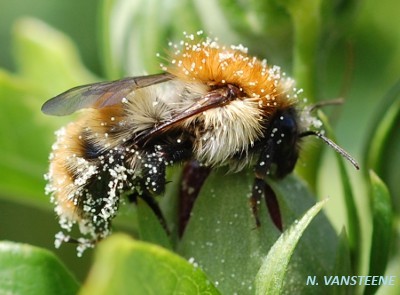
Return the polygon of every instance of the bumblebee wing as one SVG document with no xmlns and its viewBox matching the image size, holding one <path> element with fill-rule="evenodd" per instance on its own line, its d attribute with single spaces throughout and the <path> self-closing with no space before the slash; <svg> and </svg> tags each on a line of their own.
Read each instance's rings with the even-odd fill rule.
<svg viewBox="0 0 400 295">
<path fill-rule="evenodd" d="M 210 109 L 223 106 L 229 103 L 231 100 L 236 98 L 236 96 L 232 96 L 229 90 L 223 89 L 211 91 L 203 96 L 198 98 L 196 102 L 182 112 L 175 115 L 170 120 L 166 121 L 146 132 L 141 134 L 135 139 L 135 143 L 144 144 L 153 137 L 165 131 L 175 125 L 184 120 L 202 113 Z"/>
<path fill-rule="evenodd" d="M 51 115 L 62 116 L 71 114 L 78 110 L 85 108 L 93 108 L 98 109 L 118 104 L 132 92 L 137 89 L 146 87 L 173 79 L 175 77 L 168 73 L 163 73 L 154 75 L 135 77 L 126 78 L 119 80 L 108 82 L 101 82 L 75 87 L 47 101 L 42 107 L 42 112 Z"/>
</svg>

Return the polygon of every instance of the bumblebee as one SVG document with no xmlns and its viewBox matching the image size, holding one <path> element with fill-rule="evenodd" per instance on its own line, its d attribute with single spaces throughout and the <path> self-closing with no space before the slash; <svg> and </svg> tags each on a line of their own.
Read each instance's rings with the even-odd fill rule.
<svg viewBox="0 0 400 295">
<path fill-rule="evenodd" d="M 70 231 L 73 224 L 78 223 L 81 232 L 93 240 L 101 239 L 109 234 L 112 220 L 117 213 L 121 195 L 126 194 L 146 200 L 159 215 L 154 196 L 164 192 L 166 183 L 165 174 L 167 166 L 191 160 L 195 160 L 205 167 L 228 166 L 233 173 L 253 165 L 255 173 L 255 188 L 268 174 L 280 179 L 292 172 L 299 155 L 299 146 L 303 137 L 311 135 L 318 136 L 357 166 L 355 162 L 346 152 L 313 128 L 318 121 L 299 106 L 299 90 L 295 88 L 293 80 L 285 76 L 277 66 L 269 66 L 266 61 L 249 55 L 243 46 L 222 46 L 214 38 L 196 42 L 190 37 L 173 47 L 168 66 L 161 65 L 163 72 L 155 75 L 125 78 L 117 81 L 96 83 L 73 88 L 49 100 L 43 105 L 42 110 L 46 114 L 62 116 L 82 110 L 80 119 L 57 131 L 57 140 L 52 149 L 49 172 L 46 176 L 48 182 L 47 193 L 51 195 L 62 228 Z"/>
</svg>

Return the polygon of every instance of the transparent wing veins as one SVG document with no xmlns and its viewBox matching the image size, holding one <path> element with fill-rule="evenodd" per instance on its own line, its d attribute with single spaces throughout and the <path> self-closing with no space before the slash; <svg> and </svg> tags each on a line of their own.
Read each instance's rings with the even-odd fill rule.
<svg viewBox="0 0 400 295">
<path fill-rule="evenodd" d="M 168 73 L 162 73 L 148 76 L 131 77 L 109 82 L 101 82 L 75 87 L 54 97 L 46 102 L 42 107 L 42 112 L 46 114 L 61 116 L 72 114 L 78 110 L 85 108 L 93 108 L 98 109 L 118 104 L 132 92 L 137 89 L 146 87 L 173 79 L 175 77 Z"/>
</svg>

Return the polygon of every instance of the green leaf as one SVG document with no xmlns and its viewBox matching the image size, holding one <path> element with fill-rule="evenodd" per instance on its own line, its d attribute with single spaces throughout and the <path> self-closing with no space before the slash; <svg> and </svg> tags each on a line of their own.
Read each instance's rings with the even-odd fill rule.
<svg viewBox="0 0 400 295">
<path fill-rule="evenodd" d="M 289 48 L 291 46 L 287 46 L 288 38 L 292 32 L 292 27 L 289 16 L 285 10 L 280 4 L 273 0 L 259 1 L 251 1 L 244 3 L 232 0 L 221 0 L 219 7 L 222 11 L 221 13 L 226 19 L 232 30 L 250 43 L 253 42 L 258 45 L 253 47 L 258 50 L 269 48 L 267 55 L 278 48 L 285 51 L 285 47 Z M 199 10 L 207 10 L 211 9 L 205 5 L 202 8 L 199 4 Z M 257 42 L 260 41 L 260 37 L 268 44 Z M 283 42 L 286 42 L 286 46 L 283 47 Z M 218 34 L 222 36 L 223 34 Z"/>
<path fill-rule="evenodd" d="M 102 38 L 103 56 L 108 77 L 114 79 L 126 75 L 143 75 L 146 71 L 150 73 L 156 73 L 161 71 L 160 64 L 161 60 L 155 54 L 160 53 L 163 57 L 167 48 L 167 42 L 173 40 L 176 35 L 179 35 L 181 40 L 183 31 L 193 33 L 200 29 L 197 16 L 194 13 L 192 1 L 180 1 L 178 6 L 175 1 L 143 0 L 137 1 L 123 0 L 104 0 L 102 14 Z"/>
<path fill-rule="evenodd" d="M 256 280 L 256 294 L 282 294 L 284 283 L 289 262 L 299 241 L 307 227 L 313 219 L 320 211 L 327 200 L 324 200 L 319 202 L 311 208 L 307 212 L 300 220 L 296 222 L 288 229 L 284 232 L 270 250 L 257 275 Z"/>
<path fill-rule="evenodd" d="M 18 294 L 25 295 L 76 294 L 79 286 L 75 279 L 58 259 L 49 251 L 28 245 L 9 242 L 0 242 L 0 294 Z"/>
<path fill-rule="evenodd" d="M 398 181 L 398 168 L 400 164 L 400 157 L 398 151 L 400 147 L 400 128 L 398 128 L 400 121 L 400 81 L 398 81 L 383 99 L 379 109 L 376 112 L 376 116 L 372 126 L 374 127 L 370 131 L 369 137 L 365 145 L 366 149 L 365 154 L 366 155 L 365 164 L 368 168 L 373 169 L 378 174 L 379 174 L 387 185 L 393 197 L 394 210 L 400 213 L 400 198 L 396 197 L 400 195 L 400 187 Z"/>
<path fill-rule="evenodd" d="M 316 82 L 317 74 L 316 70 L 317 54 L 322 22 L 321 15 L 321 1 L 303 1 L 279 0 L 278 2 L 284 7 L 286 8 L 291 17 L 293 23 L 294 31 L 293 58 L 293 75 L 297 82 L 299 87 L 304 88 L 305 93 L 304 95 L 312 102 L 316 100 Z"/>
<path fill-rule="evenodd" d="M 338 275 L 351 275 L 352 273 L 350 262 L 350 253 L 349 244 L 346 231 L 344 227 L 339 236 L 339 241 L 335 262 L 334 273 Z"/>
<path fill-rule="evenodd" d="M 384 150 L 390 139 L 391 141 L 391 134 L 392 128 L 395 128 L 397 119 L 399 115 L 400 111 L 400 100 L 396 99 L 393 103 L 386 111 L 385 114 L 381 114 L 381 121 L 376 123 L 377 127 L 376 126 L 374 137 L 370 139 L 370 142 L 367 162 L 369 167 L 373 167 L 381 171 L 383 166 L 388 163 L 382 158 L 383 156 Z"/>
<path fill-rule="evenodd" d="M 371 200 L 373 229 L 369 265 L 369 275 L 374 276 L 380 276 L 384 275 L 388 262 L 392 239 L 393 227 L 393 215 L 390 194 L 386 186 L 378 176 L 371 170 L 370 172 L 371 192 Z M 366 285 L 365 294 L 374 294 L 379 286 L 376 285 Z"/>
<path fill-rule="evenodd" d="M 315 217 L 315 221 L 310 224 L 304 233 L 297 247 L 287 270 L 284 289 L 286 294 L 320 294 L 326 292 L 326 286 L 321 284 L 318 286 L 311 286 L 306 284 L 307 280 L 309 276 L 316 276 L 320 278 L 326 275 L 331 275 L 334 270 L 335 261 L 339 245 L 337 234 L 330 223 L 325 214 L 322 213 Z M 299 217 L 304 215 L 311 207 L 315 205 L 315 197 L 310 192 L 307 186 L 297 178 L 288 175 L 283 181 L 275 182 L 269 182 L 271 186 L 276 193 L 279 201 L 284 223 L 287 227 L 298 222 Z M 327 206 L 331 206 L 330 202 Z"/>
<path fill-rule="evenodd" d="M 388 266 L 386 272 L 387 275 L 392 277 L 395 285 L 394 287 L 393 284 L 381 285 L 376 293 L 376 294 L 383 295 L 398 295 L 399 293 L 399 289 L 397 284 L 397 280 L 400 276 L 400 254 L 398 251 L 390 260 L 388 264 Z"/>
<path fill-rule="evenodd" d="M 179 204 L 182 175 L 182 166 L 175 165 L 167 167 L 166 179 L 168 183 L 167 182 L 166 189 L 164 195 L 159 197 L 159 204 L 167 223 L 169 231 L 169 240 L 172 242 L 174 250 L 179 237 L 179 212 L 180 204 Z"/>
<path fill-rule="evenodd" d="M 115 234 L 99 245 L 96 251 L 94 264 L 84 285 L 79 294 L 154 294 L 220 294 L 206 277 L 199 267 L 193 263 L 191 264 L 182 258 L 161 247 L 143 242 L 136 241 L 124 235 L 119 235 Z"/>
<path fill-rule="evenodd" d="M 252 172 L 246 172 L 227 175 L 225 170 L 221 169 L 212 172 L 206 181 L 194 206 L 188 225 L 178 248 L 178 253 L 189 259 L 194 258 L 195 260 L 224 294 L 231 294 L 236 292 L 240 294 L 254 294 L 254 279 L 266 254 L 278 237 L 280 233 L 272 222 L 264 201 L 261 201 L 259 214 L 261 223 L 259 228 L 255 228 L 255 220 L 250 208 L 249 201 L 254 177 Z M 337 236 L 325 216 L 320 215 L 316 224 L 311 225 L 297 251 L 289 268 L 288 280 L 285 286 L 285 290 L 301 290 L 304 286 L 305 279 L 308 273 L 314 273 L 320 275 L 331 273 L 337 244 Z M 281 181 L 268 181 L 277 198 L 279 204 L 284 226 L 291 224 L 302 215 L 315 203 L 314 198 L 304 184 L 299 179 L 289 175 Z M 322 291 L 314 287 L 315 292 Z"/>
<path fill-rule="evenodd" d="M 322 28 L 321 7 L 321 1 L 303 1 L 279 0 L 278 3 L 282 5 L 287 11 L 291 18 L 293 26 L 293 52 L 292 56 L 293 60 L 292 70 L 292 74 L 296 81 L 296 86 L 304 90 L 304 97 L 310 102 L 315 102 L 317 94 L 317 59 L 321 32 Z M 318 168 L 321 155 L 321 147 L 313 147 L 302 153 L 302 158 L 307 164 L 307 168 L 300 165 L 296 166 L 296 170 L 309 184 L 313 190 L 316 186 Z"/>
<path fill-rule="evenodd" d="M 361 241 L 361 234 L 360 221 L 358 212 L 349 175 L 346 169 L 343 156 L 336 152 L 336 157 L 339 168 L 340 173 L 340 177 L 343 189 L 345 206 L 346 212 L 348 236 L 349 236 L 349 244 L 352 262 L 353 271 L 358 271 L 360 266 L 361 253 L 360 249 Z M 331 127 L 326 116 L 320 110 L 318 113 L 319 118 L 323 121 L 324 127 L 327 131 L 331 140 L 336 141 Z"/>
<path fill-rule="evenodd" d="M 351 255 L 349 246 L 349 242 L 347 236 L 345 228 L 343 228 L 339 236 L 339 243 L 336 254 L 335 259 L 335 264 L 333 273 L 330 275 L 343 276 L 350 276 L 355 273 L 352 271 L 351 260 Z M 332 290 L 332 294 L 354 294 L 354 286 L 334 285 Z"/>
<path fill-rule="evenodd" d="M 93 76 L 84 68 L 79 59 L 76 49 L 72 43 L 66 36 L 37 20 L 31 19 L 22 19 L 17 22 L 13 34 L 14 38 L 15 56 L 20 71 L 16 74 L 10 74 L 0 69 L 0 102 L 2 106 L 2 114 L 0 118 L 0 133 L 3 139 L 0 145 L 0 196 L 25 201 L 42 206 L 49 206 L 48 198 L 44 194 L 44 188 L 45 184 L 43 176 L 47 169 L 49 155 L 51 146 L 55 139 L 54 131 L 71 118 L 56 118 L 43 115 L 40 111 L 41 105 L 53 95 L 77 84 L 93 81 Z"/>
<path fill-rule="evenodd" d="M 261 227 L 256 228 L 254 217 L 250 209 L 249 197 L 253 180 L 253 173 L 246 173 L 226 174 L 225 169 L 218 169 L 210 174 L 202 188 L 199 196 L 195 203 L 191 216 L 181 241 L 178 246 L 178 253 L 189 259 L 194 259 L 223 294 L 254 294 L 254 278 L 261 263 L 262 258 L 275 241 L 279 234 L 266 211 L 265 205 L 260 208 Z"/>
<path fill-rule="evenodd" d="M 139 235 L 141 240 L 162 246 L 168 249 L 172 248 L 170 240 L 165 230 L 162 226 L 159 220 L 155 214 L 145 201 L 139 198 L 138 199 L 137 210 Z"/>
<path fill-rule="evenodd" d="M 1 197 L 7 197 L 16 200 L 24 200 L 35 204 L 48 205 L 48 198 L 44 196 L 44 188 L 45 184 L 43 176 L 47 169 L 48 155 L 50 151 L 52 142 L 52 123 L 46 124 L 44 118 L 39 114 L 40 106 L 38 98 L 33 88 L 28 85 L 25 80 L 0 71 L 0 102 L 2 106 L 2 114 L 0 117 L 0 133 L 3 139 L 0 145 L 0 192 Z"/>
<path fill-rule="evenodd" d="M 36 87 L 39 93 L 43 95 L 41 103 L 62 91 L 75 86 L 95 81 L 96 78 L 84 67 L 78 53 L 76 46 L 68 37 L 39 20 L 31 18 L 23 18 L 16 22 L 13 33 L 15 52 L 15 57 L 19 72 L 19 74 L 25 78 L 27 83 Z"/>
<path fill-rule="evenodd" d="M 345 166 L 343 158 L 339 155 L 336 155 L 338 162 L 340 174 L 340 177 L 343 189 L 347 221 L 347 225 L 349 233 L 349 244 L 351 256 L 353 270 L 359 270 L 360 265 L 359 265 L 361 257 L 360 244 L 361 246 L 361 233 L 360 222 L 358 213 L 353 192 L 352 186 L 350 182 L 350 178 Z"/>
</svg>

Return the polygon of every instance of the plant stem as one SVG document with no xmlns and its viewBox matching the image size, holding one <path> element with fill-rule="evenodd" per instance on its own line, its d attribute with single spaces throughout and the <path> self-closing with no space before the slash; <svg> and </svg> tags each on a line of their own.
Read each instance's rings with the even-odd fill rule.
<svg viewBox="0 0 400 295">
<path fill-rule="evenodd" d="M 316 65 L 321 29 L 321 0 L 306 0 L 300 1 L 288 0 L 280 1 L 286 8 L 292 19 L 294 31 L 293 66 L 293 75 L 297 82 L 297 86 L 303 89 L 304 97 L 310 102 L 316 102 L 316 85 L 317 69 Z M 319 162 L 321 154 L 321 148 L 318 147 L 309 149 L 307 153 L 303 153 L 302 158 L 306 166 L 298 165 L 296 170 L 309 184 L 311 189 L 315 189 Z"/>
</svg>

